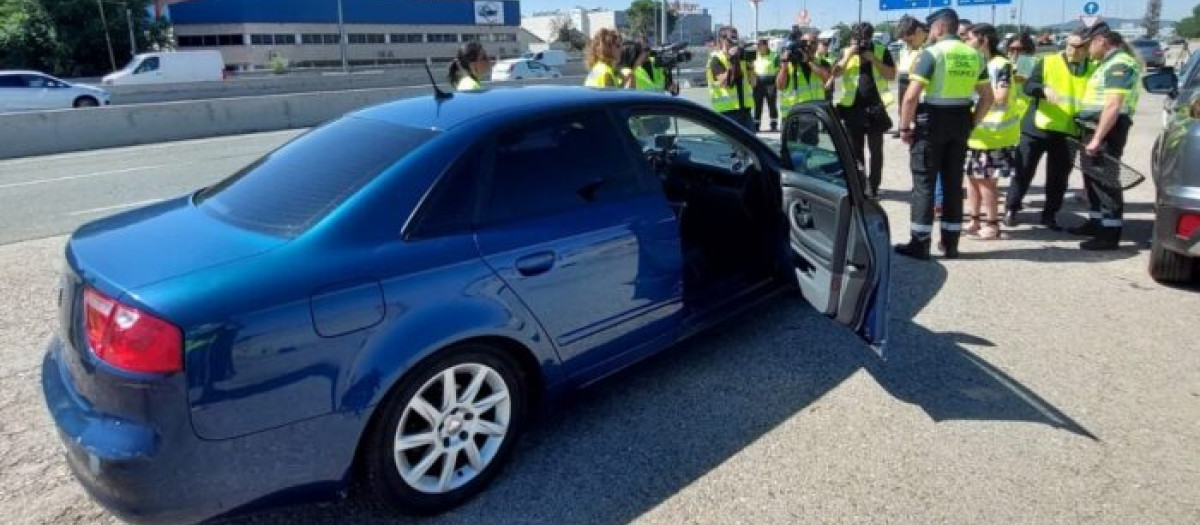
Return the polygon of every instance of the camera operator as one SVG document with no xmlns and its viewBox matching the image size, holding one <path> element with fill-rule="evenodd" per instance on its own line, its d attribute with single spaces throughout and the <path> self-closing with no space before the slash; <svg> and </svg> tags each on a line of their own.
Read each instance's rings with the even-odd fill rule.
<svg viewBox="0 0 1200 525">
<path fill-rule="evenodd" d="M 814 100 L 823 100 L 825 96 L 824 84 L 830 75 L 830 68 L 819 60 L 815 55 L 817 47 L 817 37 L 814 33 L 801 34 L 796 30 L 780 56 L 781 67 L 775 80 L 775 85 L 778 90 L 784 119 L 788 116 L 790 110 L 794 105 Z"/>
<path fill-rule="evenodd" d="M 742 55 L 742 50 L 738 43 L 737 28 L 725 27 L 720 30 L 716 44 L 717 50 L 711 54 L 706 73 L 712 110 L 735 121 L 754 132 L 754 123 L 751 113 L 754 107 L 753 90 L 755 79 L 748 62 Z"/>
<path fill-rule="evenodd" d="M 889 81 L 896 78 L 896 67 L 891 55 L 884 46 L 873 41 L 874 29 L 870 23 L 862 22 L 852 27 L 850 46 L 845 50 L 841 59 L 834 67 L 833 76 L 841 75 L 839 91 L 834 97 L 843 121 L 854 143 L 855 154 L 860 164 L 867 165 L 863 149 L 869 149 L 870 159 L 868 175 L 870 195 L 876 195 L 881 183 L 883 162 L 882 133 L 893 127 L 885 107 L 893 101 Z"/>
</svg>

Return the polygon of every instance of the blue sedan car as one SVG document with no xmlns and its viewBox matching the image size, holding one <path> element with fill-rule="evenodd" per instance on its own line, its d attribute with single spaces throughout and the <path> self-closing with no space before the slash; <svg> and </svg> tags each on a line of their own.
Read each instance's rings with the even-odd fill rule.
<svg viewBox="0 0 1200 525">
<path fill-rule="evenodd" d="M 75 475 L 95 499 L 124 519 L 141 522 L 193 522 L 303 495 L 337 492 L 356 481 L 365 494 L 403 513 L 432 514 L 460 505 L 494 478 L 539 407 L 780 294 L 790 294 L 858 333 L 881 355 L 885 349 L 890 248 L 886 215 L 868 198 L 843 128 L 824 103 L 794 107 L 778 147 L 767 145 L 732 122 L 688 101 L 649 93 L 578 88 L 524 88 L 409 99 L 364 109 L 306 133 L 211 188 L 83 226 L 70 237 L 58 298 L 60 318 L 43 363 L 43 390 Z"/>
</svg>

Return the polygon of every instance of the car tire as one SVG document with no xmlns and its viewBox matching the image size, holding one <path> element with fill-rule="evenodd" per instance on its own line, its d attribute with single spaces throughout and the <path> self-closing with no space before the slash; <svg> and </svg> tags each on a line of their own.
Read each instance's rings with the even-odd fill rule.
<svg viewBox="0 0 1200 525">
<path fill-rule="evenodd" d="M 505 351 L 488 345 L 470 344 L 448 349 L 427 360 L 405 375 L 381 405 L 365 437 L 361 480 L 368 496 L 383 506 L 404 514 L 417 515 L 436 515 L 463 504 L 484 489 L 506 463 L 526 423 L 529 412 L 528 384 L 517 362 Z M 457 400 L 449 405 L 443 402 L 447 377 L 452 377 Z M 477 385 L 473 396 L 467 392 Z"/>
<path fill-rule="evenodd" d="M 1179 283 L 1188 281 L 1192 277 L 1195 266 L 1195 260 L 1184 255 L 1179 254 L 1163 248 L 1159 242 L 1156 240 L 1152 242 L 1150 254 L 1149 271 L 1152 278 L 1161 283 Z"/>
<path fill-rule="evenodd" d="M 73 108 L 93 108 L 99 106 L 99 101 L 93 97 L 87 96 L 76 98 L 73 104 Z"/>
</svg>

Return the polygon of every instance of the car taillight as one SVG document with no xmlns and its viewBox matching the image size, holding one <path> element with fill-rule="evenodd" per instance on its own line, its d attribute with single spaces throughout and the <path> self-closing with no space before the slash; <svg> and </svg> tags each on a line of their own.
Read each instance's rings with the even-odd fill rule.
<svg viewBox="0 0 1200 525">
<path fill-rule="evenodd" d="M 144 373 L 169 373 L 182 371 L 182 335 L 179 329 L 167 322 L 131 306 L 125 305 L 91 288 L 86 288 L 84 292 L 84 323 L 88 344 L 95 355 L 108 364 L 128 371 Z"/>
<path fill-rule="evenodd" d="M 1200 228 L 1200 214 L 1190 213 L 1185 213 L 1180 216 L 1177 223 L 1176 234 L 1180 239 L 1190 239 L 1195 232 Z"/>
</svg>

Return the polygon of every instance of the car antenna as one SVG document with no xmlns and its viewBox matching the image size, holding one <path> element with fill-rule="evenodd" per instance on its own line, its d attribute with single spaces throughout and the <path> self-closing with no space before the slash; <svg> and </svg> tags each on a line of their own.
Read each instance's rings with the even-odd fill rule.
<svg viewBox="0 0 1200 525">
<path fill-rule="evenodd" d="M 435 93 L 435 99 L 440 101 L 443 100 L 447 100 L 453 98 L 453 94 L 445 92 L 439 88 L 429 67 L 428 62 L 425 62 L 424 67 L 428 75 Z"/>
</svg>

